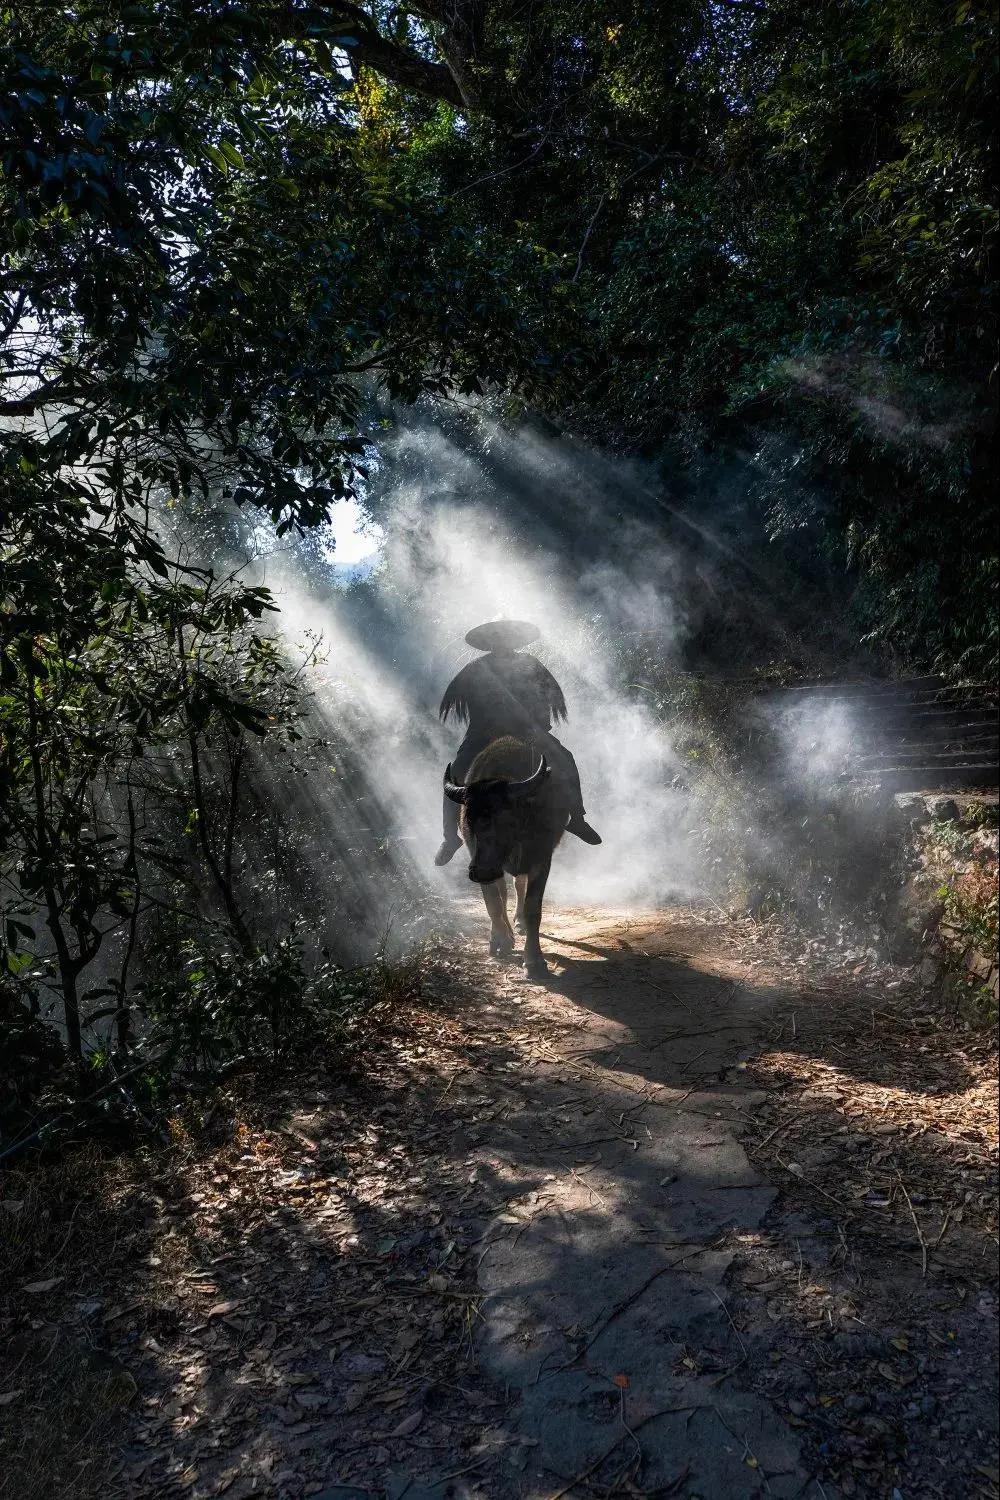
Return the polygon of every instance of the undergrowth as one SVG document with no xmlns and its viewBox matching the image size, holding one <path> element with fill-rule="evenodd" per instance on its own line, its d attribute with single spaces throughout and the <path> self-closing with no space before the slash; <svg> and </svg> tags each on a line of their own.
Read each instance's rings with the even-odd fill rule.
<svg viewBox="0 0 1000 1500">
<path fill-rule="evenodd" d="M 710 894 L 732 912 L 746 912 L 758 918 L 778 917 L 804 927 L 850 931 L 867 941 L 875 927 L 890 847 L 884 817 L 873 815 L 872 803 L 836 777 L 819 752 L 814 766 L 815 745 L 797 743 L 796 735 L 807 740 L 800 726 L 787 724 L 765 695 L 786 683 L 788 670 L 775 665 L 753 678 L 731 681 L 666 672 L 647 662 L 645 683 L 635 685 L 660 720 L 678 763 L 677 781 L 699 806 L 704 869 L 709 876 Z M 813 735 L 822 742 L 822 724 Z"/>
<path fill-rule="evenodd" d="M 963 808 L 960 816 L 936 820 L 928 827 L 926 861 L 929 873 L 938 881 L 935 892 L 941 913 L 936 932 L 935 954 L 941 966 L 944 996 L 967 1018 L 982 1026 L 994 1026 L 998 1018 L 996 983 L 997 952 L 1000 939 L 1000 893 L 998 889 L 997 804 L 987 802 Z"/>
<path fill-rule="evenodd" d="M 84 1329 L 71 1337 L 52 1320 L 51 1307 L 65 1282 L 85 1275 L 89 1264 L 114 1265 L 127 1248 L 139 1221 L 134 1182 L 138 1160 L 127 1161 L 94 1140 L 70 1148 L 53 1160 L 33 1160 L 0 1174 L 0 1398 L 0 1500 L 85 1500 L 103 1493 L 122 1409 L 135 1397 L 135 1382 L 125 1369 L 96 1349 Z"/>
<path fill-rule="evenodd" d="M 86 1289 L 99 1265 L 103 1281 L 126 1281 L 148 1250 L 152 1204 L 183 1197 L 190 1168 L 218 1147 L 243 1151 L 254 1134 L 246 1122 L 266 1114 L 283 1085 L 307 1067 L 335 1075 L 352 1069 L 391 1033 L 394 1017 L 419 995 L 424 953 L 343 970 L 324 958 L 312 967 L 296 934 L 249 957 L 188 942 L 158 981 L 148 981 L 142 1010 L 150 1041 L 135 1044 L 143 1063 L 130 1077 L 121 1057 L 94 1057 L 88 1075 L 71 1087 L 63 1063 L 45 1075 L 45 1085 L 31 1100 L 18 1096 L 25 1147 L 0 1164 L 0 1500 L 92 1500 L 105 1493 L 125 1410 L 136 1395 L 135 1381 L 124 1367 L 96 1347 L 84 1299 L 70 1328 L 51 1311 L 68 1288 Z M 96 1101 L 83 1090 L 122 1067 L 120 1088 L 102 1093 L 114 1100 L 113 1129 L 95 1130 Z"/>
<path fill-rule="evenodd" d="M 939 895 L 944 905 L 944 919 L 940 927 L 947 967 L 946 988 L 960 1010 L 983 1025 L 995 1025 L 998 1018 L 998 1003 L 991 979 L 995 974 L 1000 933 L 1000 902 L 998 898 L 996 865 L 991 869 L 979 866 L 959 874 L 939 888 Z"/>
<path fill-rule="evenodd" d="M 165 1140 L 170 1116 L 187 1097 L 203 1099 L 232 1075 L 275 1074 L 304 1062 L 333 1069 L 350 1067 L 369 1043 L 384 1031 L 396 1009 L 419 993 L 422 958 L 420 949 L 399 960 L 380 956 L 364 965 L 343 969 L 322 952 L 309 954 L 303 933 L 295 931 L 251 954 L 209 943 L 202 934 L 162 932 L 147 958 L 147 977 L 135 993 L 127 1045 L 109 1038 L 91 1050 L 81 1067 L 72 1066 L 53 1029 L 38 1018 L 36 998 L 7 992 L 8 1033 L 19 1042 L 0 1062 L 0 1166 L 27 1150 L 52 1153 L 82 1139 L 105 1138 L 121 1144 L 143 1135 Z"/>
</svg>

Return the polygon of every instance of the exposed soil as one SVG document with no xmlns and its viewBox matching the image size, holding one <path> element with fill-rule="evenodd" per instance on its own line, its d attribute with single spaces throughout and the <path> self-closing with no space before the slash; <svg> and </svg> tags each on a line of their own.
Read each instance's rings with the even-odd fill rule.
<svg viewBox="0 0 1000 1500">
<path fill-rule="evenodd" d="M 84 1164 L 93 1190 L 65 1190 L 75 1208 L 25 1251 L 4 1314 L 0 1418 L 8 1427 L 0 1496 L 379 1497 L 401 1500 L 630 1495 L 964 1497 L 996 1494 L 996 1068 L 984 1044 L 922 1003 L 899 972 L 834 968 L 824 953 L 783 943 L 765 929 L 696 913 L 561 912 L 546 923 L 553 978 L 545 989 L 484 956 L 484 921 L 470 909 L 469 931 L 431 952 L 422 997 L 351 1080 L 316 1072 L 187 1130 L 178 1120 L 173 1149 L 138 1160 Z M 24 1171 L 0 1186 L 10 1224 L 34 1211 Z M 29 1491 L 22 1470 L 26 1447 L 35 1449 Z M 62 1446 L 42 1435 L 62 1424 Z"/>
</svg>

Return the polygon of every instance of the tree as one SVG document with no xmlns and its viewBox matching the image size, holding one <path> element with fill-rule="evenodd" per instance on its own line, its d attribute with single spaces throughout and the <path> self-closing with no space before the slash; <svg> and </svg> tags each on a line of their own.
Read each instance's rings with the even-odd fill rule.
<svg viewBox="0 0 1000 1500">
<path fill-rule="evenodd" d="M 270 726 L 229 668 L 252 648 L 265 663 L 267 594 L 230 582 L 212 556 L 185 557 L 169 520 L 201 505 L 258 507 L 279 530 L 315 526 L 359 482 L 370 442 L 364 400 L 372 382 L 400 401 L 499 390 L 606 444 L 643 452 L 682 474 L 689 507 L 711 506 L 719 471 L 735 466 L 754 544 L 791 548 L 803 536 L 844 572 L 858 631 L 913 660 L 978 671 L 995 650 L 996 564 L 986 486 L 993 451 L 994 203 L 990 188 L 996 9 L 988 4 L 852 0 L 803 8 L 781 0 L 689 0 L 669 6 L 423 0 L 411 6 L 275 0 L 244 7 L 211 0 L 63 7 L 30 0 L 0 12 L 0 558 L 6 867 L 15 924 L 34 900 L 47 911 L 74 1046 L 79 982 L 109 924 L 134 922 L 145 835 L 133 793 L 160 738 L 183 747 L 192 836 L 239 945 L 247 949 L 223 782 L 205 771 L 221 755 L 238 801 L 247 733 Z M 273 660 L 257 683 L 264 701 L 281 677 Z"/>
<path fill-rule="evenodd" d="M 54 946 L 70 1047 L 81 1053 L 81 980 L 110 931 L 131 923 L 152 889 L 142 870 L 175 857 L 137 803 L 155 794 L 161 818 L 168 788 L 146 772 L 158 748 L 184 745 L 184 771 L 177 781 L 201 861 L 242 950 L 253 948 L 235 885 L 235 828 L 245 760 L 245 733 L 287 728 L 284 664 L 255 622 L 271 607 L 266 591 L 218 579 L 210 557 L 187 562 L 168 520 L 200 500 L 263 508 L 280 530 L 315 525 L 354 484 L 365 443 L 360 420 L 366 380 L 381 379 L 396 397 L 478 388 L 489 379 L 530 395 L 558 378 L 562 298 L 550 259 L 528 240 L 501 241 L 452 222 L 432 195 L 407 193 L 386 181 L 362 146 L 347 49 L 370 46 L 362 13 L 322 6 L 142 4 L 111 13 L 103 2 L 66 10 L 30 0 L 3 16 L 0 209 L 0 630 L 5 791 L 1 849 L 11 915 L 7 961 L 20 964 L 23 906 L 40 904 Z"/>
<path fill-rule="evenodd" d="M 991 168 L 995 153 L 996 7 L 992 4 L 787 4 L 782 0 L 730 0 L 669 7 L 460 5 L 402 27 L 402 34 L 475 84 L 458 111 L 448 96 L 372 82 L 371 110 L 388 176 L 452 196 L 471 226 L 529 225 L 585 306 L 594 368 L 555 409 L 560 419 L 593 439 L 658 458 L 697 508 L 714 506 L 719 473 L 739 474 L 748 535 L 788 548 L 803 534 L 842 574 L 857 633 L 907 659 L 967 672 L 988 670 L 997 647 L 996 557 L 989 486 L 995 465 L 996 207 Z"/>
</svg>

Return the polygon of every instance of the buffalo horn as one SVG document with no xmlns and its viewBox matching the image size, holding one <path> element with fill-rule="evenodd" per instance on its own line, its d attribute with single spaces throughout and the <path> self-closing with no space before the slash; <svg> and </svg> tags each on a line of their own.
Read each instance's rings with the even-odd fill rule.
<svg viewBox="0 0 1000 1500">
<path fill-rule="evenodd" d="M 508 784 L 508 795 L 511 800 L 521 800 L 530 796 L 539 790 L 549 774 L 549 767 L 543 755 L 538 767 L 534 773 L 525 780 L 513 781 Z"/>
<path fill-rule="evenodd" d="M 464 785 L 453 783 L 452 778 L 452 768 L 450 763 L 445 771 L 444 782 L 444 795 L 456 803 L 464 803 L 466 796 L 466 789 Z"/>
</svg>

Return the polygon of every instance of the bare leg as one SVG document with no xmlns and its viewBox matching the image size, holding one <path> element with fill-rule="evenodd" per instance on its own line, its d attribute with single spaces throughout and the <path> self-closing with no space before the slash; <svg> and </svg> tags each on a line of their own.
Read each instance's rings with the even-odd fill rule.
<svg viewBox="0 0 1000 1500">
<path fill-rule="evenodd" d="M 442 797 L 443 840 L 434 858 L 435 865 L 440 867 L 448 864 L 454 855 L 463 845 L 459 829 L 461 806 L 446 797 Z M 467 734 L 452 762 L 452 778 L 459 783 L 464 782 L 469 768 L 482 745 L 480 740 Z"/>
<path fill-rule="evenodd" d="M 547 965 L 540 948 L 539 937 L 543 897 L 550 868 L 550 860 L 546 860 L 528 877 L 527 888 L 524 901 L 524 918 L 526 934 L 524 948 L 524 965 L 529 978 L 542 979 L 548 974 Z"/>
<path fill-rule="evenodd" d="M 516 904 L 514 927 L 516 932 L 523 935 L 526 930 L 524 910 L 526 893 L 528 885 L 528 876 L 524 875 L 515 876 Z"/>
<path fill-rule="evenodd" d="M 483 897 L 491 920 L 490 952 L 493 956 L 508 957 L 512 955 L 514 950 L 514 934 L 507 916 L 507 884 L 505 875 L 498 880 L 482 886 Z"/>
</svg>

